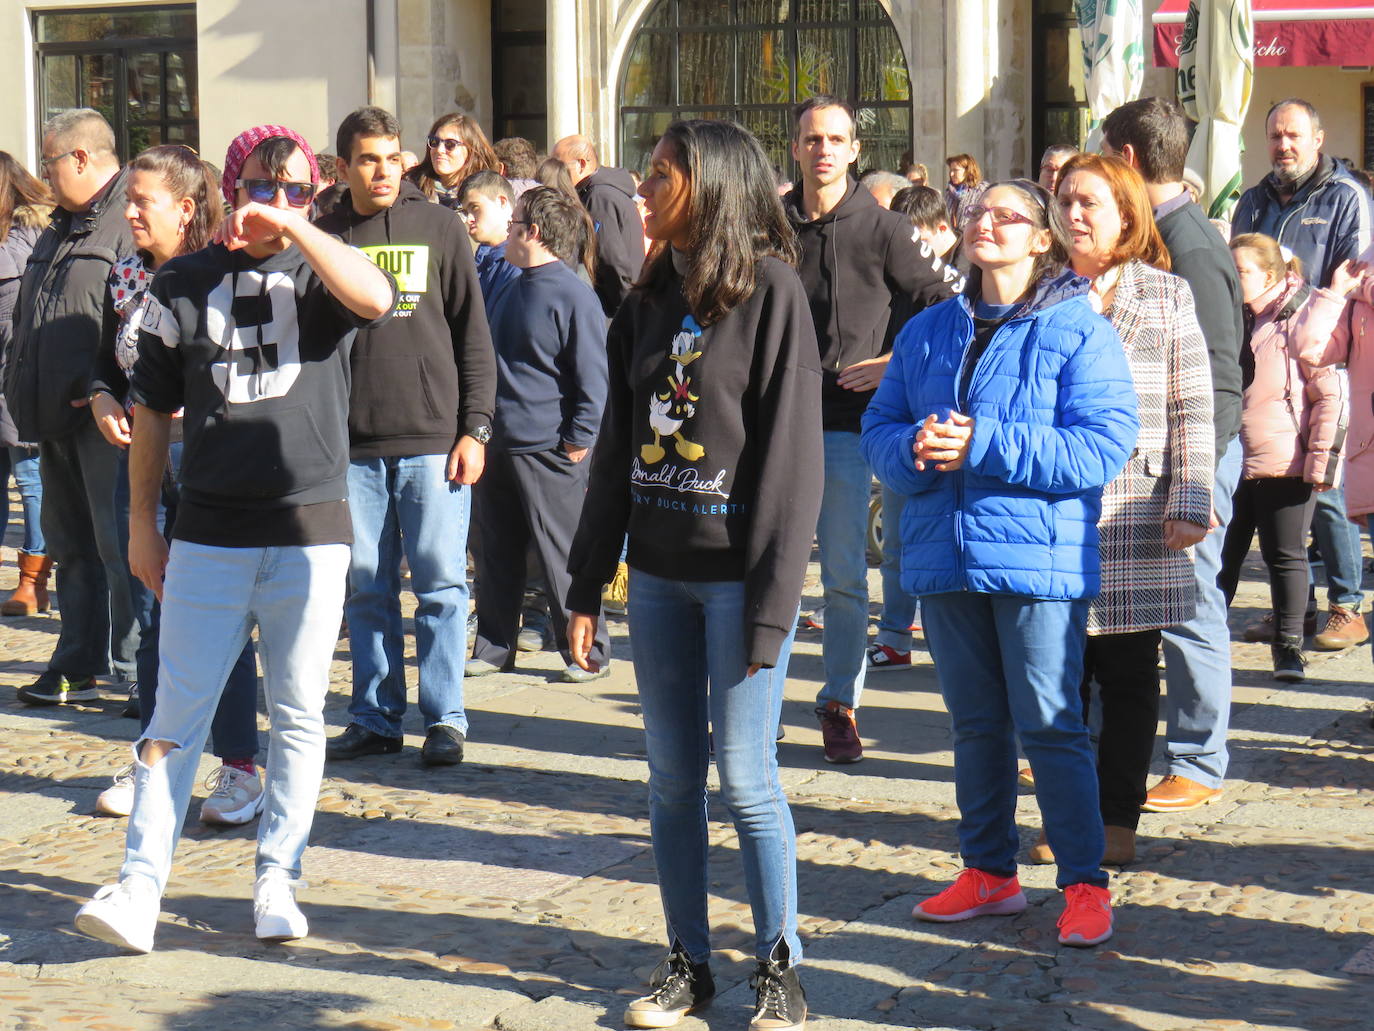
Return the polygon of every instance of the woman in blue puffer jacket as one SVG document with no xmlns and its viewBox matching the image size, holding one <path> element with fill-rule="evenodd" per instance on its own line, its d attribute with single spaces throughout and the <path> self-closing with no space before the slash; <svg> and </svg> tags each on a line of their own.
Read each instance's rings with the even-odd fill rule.
<svg viewBox="0 0 1374 1031">
<path fill-rule="evenodd" d="M 1027 179 L 994 186 L 969 212 L 962 245 L 973 268 L 965 294 L 929 308 L 908 323 L 897 338 L 885 376 L 863 419 L 861 449 L 882 483 L 907 497 L 901 525 L 903 587 L 921 598 L 925 631 L 953 727 L 960 849 L 966 868 L 952 887 L 916 906 L 915 917 L 938 922 L 1020 912 L 1027 905 L 1016 876 L 1016 736 L 1034 769 L 1037 796 L 1067 902 L 1058 926 L 1060 943 L 1086 947 L 1108 939 L 1112 929 L 1095 763 L 1079 700 L 1088 602 L 1099 588 L 1097 522 L 1103 485 L 1121 472 L 1139 429 L 1132 376 L 1116 332 L 1088 303 L 1088 282 L 1065 269 L 1068 234 L 1051 195 Z"/>
</svg>

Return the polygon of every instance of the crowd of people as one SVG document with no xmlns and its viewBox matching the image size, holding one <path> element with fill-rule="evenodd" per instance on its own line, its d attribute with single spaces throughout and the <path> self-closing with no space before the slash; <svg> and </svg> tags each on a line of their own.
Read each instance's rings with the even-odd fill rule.
<svg viewBox="0 0 1374 1031">
<path fill-rule="evenodd" d="M 78 930 L 132 952 L 148 952 L 206 738 L 220 761 L 199 816 L 210 823 L 260 823 L 253 895 L 257 937 L 280 942 L 309 933 L 295 894 L 324 765 L 401 752 L 407 704 L 401 590 L 412 590 L 424 765 L 460 764 L 469 732 L 463 680 L 511 672 L 523 652 L 557 649 L 569 683 L 607 676 L 612 659 L 606 612 L 624 611 L 647 746 L 650 818 L 669 952 L 624 1015 L 628 1027 L 667 1027 L 712 1000 L 705 792 L 712 759 L 739 841 L 755 928 L 756 1031 L 804 1026 L 794 829 L 776 764 L 783 689 L 796 633 L 820 630 L 824 677 L 815 701 L 826 762 L 863 760 L 857 715 L 867 674 L 910 668 L 918 613 L 952 723 L 962 874 L 912 914 L 937 923 L 1023 911 L 1014 816 L 1018 779 L 1034 786 L 1045 829 L 1029 858 L 1058 866 L 1060 944 L 1093 947 L 1113 933 L 1108 867 L 1132 862 L 1140 812 L 1188 811 L 1222 794 L 1231 685 L 1227 608 L 1256 530 L 1271 579 L 1272 613 L 1245 634 L 1270 643 L 1276 679 L 1303 680 L 1305 639 L 1332 650 L 1363 642 L 1360 526 L 1374 506 L 1374 258 L 1369 186 L 1325 152 L 1319 113 L 1299 98 L 1277 103 L 1265 121 L 1272 172 L 1244 194 L 1229 227 L 1205 217 L 1185 167 L 1189 125 L 1171 100 L 1134 100 L 1104 120 L 1101 154 L 1049 147 L 1034 178 L 986 182 L 974 155 L 952 155 L 943 193 L 918 163 L 854 177 L 862 147 L 848 102 L 818 95 L 796 107 L 790 184 L 747 131 L 725 120 L 673 122 L 640 175 L 603 165 L 590 140 L 566 137 L 542 160 L 529 140 L 488 140 L 470 115 L 437 118 L 417 162 L 391 113 L 365 106 L 342 120 L 327 161 L 288 126 L 256 125 L 234 138 L 219 170 L 184 146 L 155 146 L 120 165 L 109 124 L 89 108 L 62 112 L 43 126 L 41 179 L 0 153 L 0 432 L 24 509 L 19 583 L 3 614 L 46 612 L 52 568 L 62 625 L 46 670 L 17 693 L 30 706 L 96 699 L 99 679 L 125 688 L 142 732 L 97 808 L 129 822 L 123 867 L 75 916 Z M 354 674 L 348 726 L 327 740 L 322 710 L 341 624 Z M 875 476 L 882 495 L 882 611 L 870 642 L 866 543 Z M 1147 785 L 1160 706 L 1160 652 L 1168 681 L 1166 777 Z M 803 617 L 798 605 L 814 545 L 824 606 Z M 270 728 L 265 765 L 258 762 L 258 665 Z M 1329 618 L 1315 626 L 1315 569 L 1327 579 Z"/>
</svg>

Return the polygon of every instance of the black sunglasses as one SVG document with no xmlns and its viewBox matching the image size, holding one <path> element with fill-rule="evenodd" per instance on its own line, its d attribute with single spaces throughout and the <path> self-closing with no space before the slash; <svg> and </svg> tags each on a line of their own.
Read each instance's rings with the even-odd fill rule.
<svg viewBox="0 0 1374 1031">
<path fill-rule="evenodd" d="M 316 191 L 316 184 L 312 183 L 291 182 L 272 179 L 237 179 L 236 186 L 246 189 L 250 201 L 263 204 L 273 204 L 279 190 L 285 194 L 288 204 L 295 207 L 304 207 L 311 203 Z"/>
<path fill-rule="evenodd" d="M 466 143 L 460 139 L 443 138 L 435 136 L 429 136 L 427 139 L 428 146 L 432 149 L 440 149 L 450 153 L 460 147 L 466 148 Z"/>
</svg>

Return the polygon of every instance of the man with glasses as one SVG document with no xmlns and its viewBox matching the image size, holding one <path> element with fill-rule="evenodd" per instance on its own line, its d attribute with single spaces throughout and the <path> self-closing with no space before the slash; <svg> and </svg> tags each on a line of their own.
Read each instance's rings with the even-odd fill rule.
<svg viewBox="0 0 1374 1031">
<path fill-rule="evenodd" d="M 21 284 L 13 342 L 4 367 L 4 390 L 20 440 L 38 442 L 43 493 L 42 520 L 48 555 L 59 568 L 56 591 L 62 624 L 46 670 L 17 694 L 30 705 L 48 705 L 99 698 L 95 676 L 110 673 L 126 685 L 133 681 L 138 632 L 121 550 L 114 502 L 119 450 L 104 440 L 86 411 L 89 371 L 100 341 L 106 281 L 113 265 L 134 253 L 129 227 L 124 217 L 126 174 L 121 171 L 110 126 L 97 111 L 79 108 L 55 115 L 43 128 L 41 164 L 58 204 L 51 223 L 37 240 Z"/>
<path fill-rule="evenodd" d="M 357 328 L 381 325 L 396 306 L 395 281 L 367 256 L 310 224 L 308 216 L 318 177 L 314 155 L 299 134 L 279 126 L 260 126 L 240 134 L 229 147 L 222 183 L 225 198 L 236 208 L 216 234 L 217 243 L 163 265 L 150 289 L 131 386 L 135 424 L 130 459 L 130 569 L 163 600 L 158 702 L 152 722 L 135 746 L 135 800 L 119 882 L 101 889 L 77 914 L 77 930 L 135 953 L 150 951 L 163 892 L 201 754 L 226 674 L 257 625 L 270 730 L 265 811 L 259 827 L 254 904 L 257 937 L 269 941 L 295 940 L 308 932 L 293 894 L 318 795 L 325 749 L 323 708 L 342 609 L 352 533 L 347 497 L 349 354 Z M 185 408 L 181 499 L 169 551 L 156 522 L 157 498 L 165 464 L 172 413 Z"/>
<path fill-rule="evenodd" d="M 880 621 L 878 639 L 869 646 L 866 535 L 873 476 L 859 449 L 860 418 L 885 371 L 893 338 L 906 319 L 952 293 L 935 261 L 924 255 L 907 218 L 885 209 L 848 174 L 860 151 L 853 108 L 841 98 L 821 94 L 798 104 L 792 153 L 802 172 L 802 182 L 783 198 L 783 206 L 798 235 L 802 253 L 798 271 L 807 293 L 820 347 L 823 375 L 822 403 L 825 483 L 817 535 L 825 609 L 823 639 L 824 683 L 816 699 L 826 762 L 848 764 L 864 758 L 854 714 L 868 670 L 910 669 L 910 602 L 901 603 L 892 587 L 885 585 L 886 600 L 907 613 L 898 626 Z"/>
<path fill-rule="evenodd" d="M 346 611 L 354 673 L 349 726 L 328 744 L 327 759 L 340 760 L 401 751 L 403 716 L 407 707 L 399 565 L 404 552 L 417 605 L 415 616 L 418 699 L 426 734 L 419 760 L 427 766 L 460 764 L 469 723 L 462 702 L 468 604 L 466 557 L 472 484 L 482 475 L 494 401 L 495 367 L 481 289 L 467 232 L 457 215 L 429 204 L 420 189 L 402 179 L 400 123 L 379 107 L 363 107 L 346 116 L 336 134 L 343 194 L 336 210 L 316 225 L 352 244 L 396 277 L 400 299 L 395 317 L 384 326 L 360 331 L 351 356 L 349 503 L 354 536 Z"/>
<path fill-rule="evenodd" d="M 558 140 L 550 154 L 567 168 L 583 204 L 594 222 L 596 235 L 595 289 L 607 318 L 613 316 L 639 276 L 645 256 L 642 222 L 635 202 L 636 188 L 630 173 L 622 169 L 600 165 L 595 147 L 584 136 L 574 135 Z"/>
</svg>

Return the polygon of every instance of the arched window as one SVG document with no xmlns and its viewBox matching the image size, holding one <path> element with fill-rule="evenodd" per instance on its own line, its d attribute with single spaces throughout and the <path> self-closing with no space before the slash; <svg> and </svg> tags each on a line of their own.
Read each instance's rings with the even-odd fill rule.
<svg viewBox="0 0 1374 1031">
<path fill-rule="evenodd" d="M 880 0 L 658 0 L 649 9 L 630 46 L 620 84 L 621 165 L 643 172 L 653 147 L 666 126 L 676 118 L 732 118 L 753 132 L 778 168 L 790 170 L 791 108 L 796 102 L 816 93 L 831 93 L 849 100 L 857 109 L 862 151 L 855 171 L 880 168 L 896 171 L 901 154 L 911 147 L 910 81 L 899 40 Z"/>
</svg>

